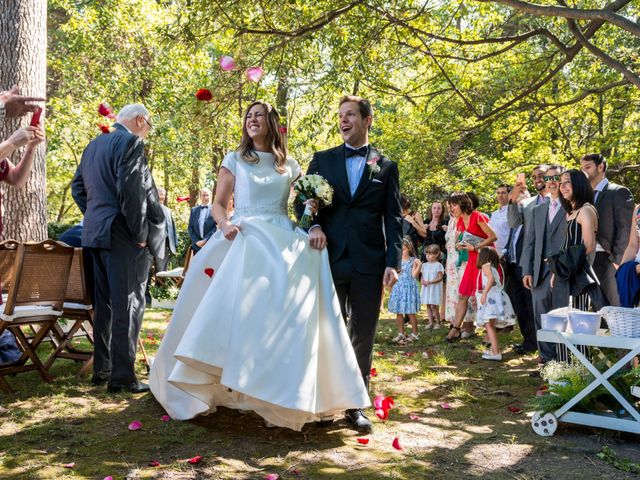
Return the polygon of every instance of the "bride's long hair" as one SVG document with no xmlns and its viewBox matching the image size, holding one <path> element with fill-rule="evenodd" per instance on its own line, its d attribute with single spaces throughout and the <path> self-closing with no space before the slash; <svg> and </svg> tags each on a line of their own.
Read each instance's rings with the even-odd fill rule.
<svg viewBox="0 0 640 480">
<path fill-rule="evenodd" d="M 281 131 L 280 117 L 278 113 L 269 103 L 261 101 L 254 101 L 247 108 L 243 116 L 242 136 L 238 151 L 242 159 L 248 163 L 257 163 L 259 158 L 254 148 L 252 140 L 248 133 L 246 126 L 247 116 L 249 112 L 255 105 L 259 105 L 263 107 L 266 117 L 268 130 L 267 134 L 266 143 L 270 148 L 270 152 L 275 156 L 274 162 L 275 170 L 279 173 L 284 173 L 284 168 L 287 158 L 287 149 L 284 135 Z"/>
</svg>

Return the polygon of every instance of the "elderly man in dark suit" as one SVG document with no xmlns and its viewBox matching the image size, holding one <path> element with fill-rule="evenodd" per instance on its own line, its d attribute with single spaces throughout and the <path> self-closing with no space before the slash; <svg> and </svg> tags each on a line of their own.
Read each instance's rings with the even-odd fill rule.
<svg viewBox="0 0 640 480">
<path fill-rule="evenodd" d="M 634 206 L 632 194 L 627 188 L 610 182 L 606 177 L 607 161 L 605 157 L 600 154 L 586 154 L 581 159 L 581 169 L 587 176 L 594 190 L 594 201 L 598 216 L 598 223 L 596 253 L 593 268 L 600 282 L 601 287 L 609 304 L 618 307 L 620 304 L 615 275 L 629 240 L 629 234 Z"/>
<path fill-rule="evenodd" d="M 533 308 L 536 330 L 541 329 L 541 315 L 546 313 L 553 309 L 553 303 L 567 305 L 568 301 L 568 294 L 562 299 L 554 298 L 554 294 L 563 294 L 567 292 L 554 292 L 551 286 L 551 273 L 545 260 L 550 255 L 559 251 L 563 245 L 566 220 L 566 212 L 563 207 L 560 198 L 559 184 L 564 168 L 557 165 L 552 165 L 546 170 L 545 175 L 546 190 L 550 196 L 549 201 L 542 202 L 532 210 L 530 220 L 525 224 L 523 248 L 521 262 L 524 286 L 532 291 Z M 543 363 L 556 358 L 555 344 L 544 342 L 538 342 L 538 347 Z"/>
<path fill-rule="evenodd" d="M 193 207 L 191 211 L 188 227 L 188 232 L 191 239 L 191 247 L 195 255 L 203 246 L 216 231 L 216 224 L 212 216 L 210 203 L 211 199 L 211 192 L 208 188 L 204 188 L 199 191 L 200 199 L 200 205 Z"/>
<path fill-rule="evenodd" d="M 72 183 L 72 194 L 84 217 L 82 246 L 91 249 L 95 273 L 94 359 L 92 384 L 108 383 L 108 392 L 130 391 L 135 393 L 147 391 L 149 386 L 137 380 L 135 373 L 136 346 L 145 308 L 144 293 L 152 255 L 164 256 L 165 222 L 155 186 L 145 158 L 143 141 L 148 135 L 151 128 L 149 111 L 141 104 L 126 105 L 118 114 L 114 132 L 94 138 L 85 149 Z"/>
<path fill-rule="evenodd" d="M 339 128 L 345 144 L 328 150 L 315 153 L 306 174 L 320 174 L 335 188 L 332 205 L 318 211 L 316 222 L 309 230 L 310 243 L 313 248 L 320 249 L 327 247 L 334 282 L 356 357 L 366 385 L 368 386 L 376 327 L 379 315 L 383 285 L 391 286 L 397 279 L 397 272 L 401 264 L 402 221 L 400 203 L 398 165 L 382 155 L 369 144 L 368 134 L 373 118 L 372 107 L 366 99 L 348 95 L 340 100 L 339 113 Z M 359 432 L 370 432 L 373 426 L 362 410 L 348 410 L 345 417 Z"/>
</svg>

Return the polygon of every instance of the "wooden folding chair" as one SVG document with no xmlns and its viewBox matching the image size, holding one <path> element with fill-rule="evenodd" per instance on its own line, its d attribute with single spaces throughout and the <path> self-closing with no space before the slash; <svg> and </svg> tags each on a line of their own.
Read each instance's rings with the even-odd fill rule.
<svg viewBox="0 0 640 480">
<path fill-rule="evenodd" d="M 10 239 L 0 242 L 0 281 L 1 289 L 0 293 L 4 303 L 6 299 L 13 274 L 16 253 L 19 243 L 14 240 Z"/>
<path fill-rule="evenodd" d="M 55 348 L 45 365 L 48 370 L 57 358 L 65 358 L 85 362 L 78 375 L 82 376 L 88 371 L 92 364 L 93 350 L 83 350 L 73 347 L 71 343 L 74 338 L 85 337 L 93 346 L 93 306 L 86 284 L 83 248 L 75 248 L 64 299 L 62 318 L 71 323 L 63 326 L 60 321 L 55 323 L 49 335 Z"/>
<path fill-rule="evenodd" d="M 156 272 L 154 276 L 162 281 L 171 280 L 176 283 L 177 288 L 181 286 L 183 282 L 192 257 L 193 256 L 193 252 L 190 245 L 188 245 L 184 260 L 183 267 L 179 267 L 168 271 Z"/>
<path fill-rule="evenodd" d="M 46 240 L 37 244 L 22 244 L 18 246 L 6 303 L 0 306 L 0 335 L 7 329 L 13 333 L 23 353 L 19 360 L 13 363 L 0 366 L 0 389 L 10 393 L 11 389 L 4 377 L 7 375 L 37 370 L 45 382 L 49 382 L 52 378 L 47 368 L 38 357 L 36 350 L 51 330 L 62 312 L 62 307 L 73 256 L 73 249 L 51 240 Z M 28 327 L 35 331 L 34 336 L 28 336 L 25 331 Z"/>
</svg>

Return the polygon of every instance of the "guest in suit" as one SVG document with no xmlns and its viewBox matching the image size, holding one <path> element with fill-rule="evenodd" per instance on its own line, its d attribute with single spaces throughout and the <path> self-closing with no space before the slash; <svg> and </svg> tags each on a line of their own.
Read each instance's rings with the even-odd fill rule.
<svg viewBox="0 0 640 480">
<path fill-rule="evenodd" d="M 320 174 L 335 188 L 332 205 L 319 210 L 309 233 L 311 247 L 318 249 L 327 247 L 333 277 L 342 311 L 365 383 L 368 387 L 374 340 L 381 302 L 383 284 L 390 288 L 397 280 L 401 262 L 402 223 L 400 203 L 398 166 L 378 152 L 369 142 L 369 132 L 373 119 L 373 112 L 369 101 L 358 96 L 344 96 L 339 102 L 339 129 L 345 144 L 328 150 L 315 153 L 306 174 Z M 346 411 L 346 419 L 360 432 L 370 432 L 373 426 L 361 409 Z"/>
<path fill-rule="evenodd" d="M 188 228 L 188 232 L 192 242 L 191 247 L 195 255 L 200 250 L 216 230 L 216 224 L 211 214 L 211 191 L 207 188 L 202 188 L 199 193 L 200 199 L 200 204 L 191 210 Z"/>
<path fill-rule="evenodd" d="M 170 256 L 176 254 L 178 241 L 175 223 L 170 209 L 164 204 L 166 199 L 166 190 L 162 188 L 158 188 L 158 195 L 165 221 L 166 238 L 165 245 L 165 257 L 155 257 L 155 262 L 156 272 L 166 271 Z"/>
<path fill-rule="evenodd" d="M 508 218 L 510 228 L 516 228 L 521 225 L 525 225 L 531 218 L 533 208 L 547 200 L 546 184 L 544 177 L 549 165 L 540 164 L 533 168 L 531 176 L 536 192 L 535 196 L 527 198 L 528 193 L 526 184 L 519 182 L 516 183 L 511 190 L 509 199 Z"/>
<path fill-rule="evenodd" d="M 520 265 L 522 269 L 523 281 L 524 286 L 532 292 L 533 309 L 536 331 L 541 328 L 541 315 L 546 313 L 553 309 L 554 303 L 568 304 L 568 295 L 557 292 L 553 292 L 551 285 L 551 273 L 545 260 L 550 255 L 559 251 L 563 245 L 566 217 L 566 213 L 560 198 L 559 181 L 564 168 L 558 165 L 552 165 L 546 169 L 545 177 L 546 190 L 549 194 L 551 200 L 542 202 L 533 208 L 525 224 L 523 237 L 524 241 Z M 544 342 L 538 342 L 538 348 L 542 361 L 546 362 L 556 358 L 556 351 L 555 344 Z M 564 298 L 557 298 L 561 294 Z"/>
<path fill-rule="evenodd" d="M 94 359 L 92 384 L 108 383 L 108 392 L 145 392 L 149 386 L 138 381 L 135 374 L 136 345 L 144 313 L 144 293 L 152 255 L 164 256 L 165 222 L 157 193 L 144 153 L 144 140 L 152 129 L 149 111 L 141 104 L 125 105 L 118 114 L 114 132 L 101 135 L 90 142 L 83 152 L 82 159 L 72 182 L 72 194 L 84 216 L 82 246 L 91 249 L 96 283 L 94 291 L 95 308 L 94 325 Z"/>
<path fill-rule="evenodd" d="M 596 250 L 593 267 L 605 296 L 610 305 L 620 306 L 615 277 L 616 270 L 620 264 L 629 239 L 629 234 L 634 204 L 631 192 L 625 187 L 612 183 L 606 178 L 607 162 L 606 158 L 599 154 L 587 154 L 582 157 L 580 162 L 582 171 L 586 174 L 594 191 L 595 205 L 598 215 L 598 224 Z"/>
</svg>

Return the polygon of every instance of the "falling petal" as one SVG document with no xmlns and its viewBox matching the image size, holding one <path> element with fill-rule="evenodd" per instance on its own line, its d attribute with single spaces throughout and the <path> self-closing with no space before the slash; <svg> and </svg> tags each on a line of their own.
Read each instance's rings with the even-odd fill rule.
<svg viewBox="0 0 640 480">
<path fill-rule="evenodd" d="M 110 126 L 103 124 L 101 124 L 100 123 L 99 128 L 103 134 L 109 134 L 111 131 L 111 127 L 108 127 Z"/>
<path fill-rule="evenodd" d="M 170 416 L 168 415 L 164 415 L 161 417 L 161 421 L 165 422 L 169 422 L 170 420 Z"/>
<path fill-rule="evenodd" d="M 385 354 L 385 352 L 383 351 L 379 351 L 377 352 L 376 352 L 378 356 L 384 356 Z"/>
<path fill-rule="evenodd" d="M 374 399 L 373 405 L 375 409 L 381 409 L 382 407 L 382 402 L 384 399 L 385 398 L 384 395 L 377 395 Z"/>
<path fill-rule="evenodd" d="M 220 58 L 219 62 L 220 66 L 223 71 L 228 71 L 232 70 L 235 66 L 235 61 L 231 56 L 225 55 Z"/>
<path fill-rule="evenodd" d="M 395 404 L 395 403 L 392 397 L 386 397 L 382 400 L 382 404 L 381 408 L 387 410 L 394 408 Z"/>
<path fill-rule="evenodd" d="M 357 443 L 358 443 L 362 445 L 367 445 L 369 443 L 370 439 L 366 438 L 358 438 L 356 439 Z"/>
<path fill-rule="evenodd" d="M 400 443 L 398 437 L 394 438 L 394 439 L 392 443 L 393 448 L 397 450 L 403 450 L 403 448 Z"/>
<path fill-rule="evenodd" d="M 198 455 L 195 456 L 187 460 L 188 463 L 193 464 L 199 464 L 202 460 L 202 456 Z"/>
<path fill-rule="evenodd" d="M 204 269 L 204 273 L 211 278 L 214 274 L 214 270 L 215 269 L 208 267 Z"/>
<path fill-rule="evenodd" d="M 196 98 L 200 101 L 210 101 L 213 97 L 211 91 L 207 89 L 200 89 L 195 94 Z"/>
<path fill-rule="evenodd" d="M 249 81 L 255 82 L 259 82 L 262 77 L 264 73 L 263 69 L 260 67 L 252 67 L 248 69 L 247 68 L 246 74 Z"/>
<path fill-rule="evenodd" d="M 441 408 L 447 410 L 451 410 L 453 407 L 449 403 L 445 402 L 440 404 Z"/>
<path fill-rule="evenodd" d="M 370 372 L 370 376 L 372 377 L 376 377 L 378 375 L 377 370 L 376 368 L 371 368 Z"/>
<path fill-rule="evenodd" d="M 190 196 L 180 196 L 176 198 L 176 201 L 180 203 L 180 202 L 187 201 L 187 203 L 190 199 Z"/>
<path fill-rule="evenodd" d="M 142 428 L 142 424 L 140 421 L 136 420 L 134 420 L 128 425 L 128 429 L 131 431 L 136 431 L 141 429 Z"/>
<path fill-rule="evenodd" d="M 111 113 L 112 115 L 112 109 L 111 107 L 108 103 L 104 102 L 100 104 L 98 108 L 98 113 L 103 116 L 108 117 Z"/>
<path fill-rule="evenodd" d="M 287 127 L 283 126 L 280 126 L 279 128 L 279 132 L 284 135 L 285 133 L 286 135 L 288 131 Z"/>
<path fill-rule="evenodd" d="M 102 479 L 104 480 L 113 480 L 113 477 L 111 476 L 107 476 Z"/>
</svg>

